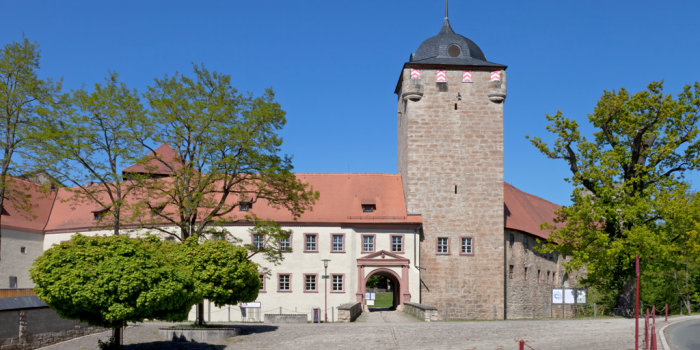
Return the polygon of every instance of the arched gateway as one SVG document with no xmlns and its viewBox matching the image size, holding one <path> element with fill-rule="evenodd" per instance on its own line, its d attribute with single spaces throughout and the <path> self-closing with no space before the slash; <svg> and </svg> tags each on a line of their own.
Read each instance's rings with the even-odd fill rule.
<svg viewBox="0 0 700 350">
<path fill-rule="evenodd" d="M 408 272 L 410 260 L 400 255 L 383 250 L 366 255 L 357 259 L 358 276 L 356 300 L 362 303 L 364 311 L 368 310 L 365 299 L 366 283 L 369 277 L 376 274 L 382 275 L 391 279 L 394 284 L 394 305 L 398 311 L 403 309 L 403 303 L 410 301 L 409 282 L 409 276 Z"/>
</svg>

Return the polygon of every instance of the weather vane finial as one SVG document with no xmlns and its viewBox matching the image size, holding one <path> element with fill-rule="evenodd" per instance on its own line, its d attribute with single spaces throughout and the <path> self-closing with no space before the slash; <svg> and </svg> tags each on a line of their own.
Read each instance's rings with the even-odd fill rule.
<svg viewBox="0 0 700 350">
<path fill-rule="evenodd" d="M 448 18 L 448 0 L 445 0 L 445 18 Z"/>
</svg>

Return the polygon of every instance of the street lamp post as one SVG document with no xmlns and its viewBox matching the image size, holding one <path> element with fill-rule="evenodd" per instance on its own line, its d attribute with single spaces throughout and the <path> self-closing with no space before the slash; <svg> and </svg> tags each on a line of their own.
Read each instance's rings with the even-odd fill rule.
<svg viewBox="0 0 700 350">
<path fill-rule="evenodd" d="M 322 277 L 324 280 L 324 317 L 325 321 L 323 322 L 327 323 L 328 322 L 327 311 L 327 285 L 329 277 L 327 273 L 328 264 L 330 260 L 331 259 L 322 259 L 324 266 L 324 274 Z"/>
</svg>

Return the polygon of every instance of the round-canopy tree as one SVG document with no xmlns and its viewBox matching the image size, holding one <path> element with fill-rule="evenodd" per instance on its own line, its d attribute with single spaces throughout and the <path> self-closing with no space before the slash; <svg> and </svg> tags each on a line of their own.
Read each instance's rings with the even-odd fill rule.
<svg viewBox="0 0 700 350">
<path fill-rule="evenodd" d="M 36 284 L 35 293 L 62 317 L 81 320 L 96 326 L 117 328 L 125 326 L 127 322 L 139 322 L 145 319 L 184 320 L 190 309 L 200 298 L 195 288 L 195 282 L 190 274 L 175 263 L 165 254 L 174 243 L 164 242 L 155 237 L 139 238 L 130 238 L 126 236 L 87 236 L 75 234 L 70 241 L 65 241 L 45 251 L 43 255 L 36 259 L 30 273 L 31 277 Z"/>
<path fill-rule="evenodd" d="M 248 259 L 248 252 L 245 248 L 224 240 L 208 240 L 198 244 L 196 237 L 191 237 L 175 248 L 179 265 L 183 266 L 194 279 L 200 297 L 212 301 L 218 306 L 253 301 L 257 298 L 261 283 L 258 271 L 258 265 Z"/>
</svg>

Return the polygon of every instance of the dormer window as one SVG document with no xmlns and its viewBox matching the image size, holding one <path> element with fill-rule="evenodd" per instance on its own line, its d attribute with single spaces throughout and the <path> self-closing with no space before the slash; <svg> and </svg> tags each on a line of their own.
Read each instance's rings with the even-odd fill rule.
<svg viewBox="0 0 700 350">
<path fill-rule="evenodd" d="M 150 212 L 150 216 L 153 217 L 160 216 L 163 211 L 166 205 L 164 204 L 151 208 Z"/>
<path fill-rule="evenodd" d="M 92 211 L 94 220 L 98 221 L 103 219 L 108 212 L 110 210 L 108 208 L 104 209 L 103 209 Z"/>
<path fill-rule="evenodd" d="M 240 202 L 239 205 L 239 211 L 244 212 L 245 212 L 249 211 L 252 207 L 252 203 L 250 202 Z"/>
<path fill-rule="evenodd" d="M 376 211 L 376 204 L 362 204 L 362 209 L 363 213 L 371 213 L 375 211 Z"/>
</svg>

